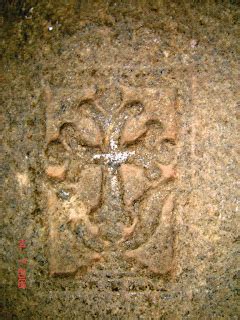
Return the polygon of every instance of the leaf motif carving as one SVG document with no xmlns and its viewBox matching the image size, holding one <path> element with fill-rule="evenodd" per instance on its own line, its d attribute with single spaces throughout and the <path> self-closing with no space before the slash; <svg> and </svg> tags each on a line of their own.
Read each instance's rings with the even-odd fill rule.
<svg viewBox="0 0 240 320">
<path fill-rule="evenodd" d="M 149 118 L 146 114 L 142 114 L 138 116 L 137 116 L 126 121 L 122 131 L 120 143 L 122 146 L 130 144 L 134 142 L 147 132 L 147 122 Z"/>
<path fill-rule="evenodd" d="M 150 186 L 148 180 L 145 176 L 145 174 L 144 169 L 135 165 L 131 164 L 123 164 L 120 168 L 120 175 L 123 183 L 124 193 L 124 197 L 123 197 L 125 205 L 129 207 L 133 205 L 134 201 L 138 200 Z"/>
<path fill-rule="evenodd" d="M 102 168 L 99 166 L 91 166 L 87 168 L 85 168 L 81 171 L 80 178 L 80 184 L 78 187 L 79 198 L 89 207 L 90 211 L 97 207 L 99 205 L 101 196 L 101 192 L 103 175 Z"/>
<path fill-rule="evenodd" d="M 102 145 L 103 141 L 103 136 L 101 131 L 99 127 L 95 122 L 95 121 L 91 119 L 86 117 L 82 117 L 75 123 L 79 137 L 82 143 L 90 147 L 99 147 Z"/>
</svg>

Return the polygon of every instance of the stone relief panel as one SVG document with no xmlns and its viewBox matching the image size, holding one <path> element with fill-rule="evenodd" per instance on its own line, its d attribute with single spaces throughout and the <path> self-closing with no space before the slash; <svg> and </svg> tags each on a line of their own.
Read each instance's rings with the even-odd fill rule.
<svg viewBox="0 0 240 320">
<path fill-rule="evenodd" d="M 145 269 L 154 274 L 163 275 L 171 273 L 174 256 L 174 191 L 176 187 L 177 169 L 176 151 L 178 131 L 177 98 L 177 90 L 167 89 L 137 88 L 120 86 L 121 104 L 115 108 L 107 108 L 99 103 L 98 93 L 95 88 L 88 88 L 79 92 L 79 98 L 67 108 L 59 104 L 48 86 L 45 91 L 46 103 L 46 133 L 44 190 L 47 202 L 46 218 L 49 228 L 49 252 L 50 274 L 55 275 L 73 275 L 83 271 L 87 271 L 99 264 L 105 265 L 116 254 L 120 261 L 126 261 L 126 267 L 134 265 Z"/>
</svg>

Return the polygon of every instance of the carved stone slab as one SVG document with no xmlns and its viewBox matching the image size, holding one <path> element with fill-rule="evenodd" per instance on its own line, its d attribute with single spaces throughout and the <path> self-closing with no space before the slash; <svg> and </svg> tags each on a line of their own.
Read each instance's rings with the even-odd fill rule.
<svg viewBox="0 0 240 320">
<path fill-rule="evenodd" d="M 175 90 L 169 89 L 136 88 L 120 86 L 121 104 L 109 111 L 99 103 L 98 92 L 93 88 L 80 90 L 78 100 L 73 102 L 67 109 L 62 111 L 58 101 L 49 87 L 45 88 L 46 106 L 46 121 L 45 174 L 44 187 L 47 204 L 46 216 L 49 228 L 49 253 L 50 271 L 52 275 L 72 275 L 108 263 L 113 255 L 118 256 L 119 262 L 125 261 L 125 269 L 134 266 L 146 268 L 151 273 L 162 275 L 171 273 L 174 254 L 174 191 L 177 174 L 176 152 L 178 128 L 177 109 L 177 94 Z"/>
</svg>

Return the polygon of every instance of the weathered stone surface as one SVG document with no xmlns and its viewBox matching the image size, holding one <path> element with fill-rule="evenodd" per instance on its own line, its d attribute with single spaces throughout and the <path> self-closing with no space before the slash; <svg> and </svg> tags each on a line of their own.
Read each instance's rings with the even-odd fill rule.
<svg viewBox="0 0 240 320">
<path fill-rule="evenodd" d="M 46 170 L 46 173 L 48 177 L 55 179 L 60 180 L 60 181 L 65 179 L 66 169 L 64 165 L 60 166 L 48 166 Z"/>
<path fill-rule="evenodd" d="M 3 72 L 1 77 L 3 117 L 3 164 L 4 184 L 3 188 L 2 249 L 4 254 L 1 264 L 1 307 L 0 318 L 44 319 L 238 319 L 237 283 L 239 276 L 237 261 L 238 237 L 237 169 L 239 88 L 238 33 L 239 7 L 235 1 L 214 2 L 178 1 L 49 1 L 4 1 L 5 15 L 0 17 L 2 41 Z M 17 288 L 17 276 L 19 267 L 26 268 L 27 290 Z M 18 247 L 19 239 L 25 239 L 28 247 L 22 252 Z M 27 258 L 26 266 L 21 264 L 23 256 Z"/>
</svg>

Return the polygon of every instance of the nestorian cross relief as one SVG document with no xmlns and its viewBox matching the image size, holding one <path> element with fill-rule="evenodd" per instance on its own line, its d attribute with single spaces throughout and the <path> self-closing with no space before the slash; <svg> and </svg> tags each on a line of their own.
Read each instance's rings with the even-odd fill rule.
<svg viewBox="0 0 240 320">
<path fill-rule="evenodd" d="M 103 264 L 111 258 L 111 254 L 118 252 L 120 259 L 125 261 L 129 266 L 133 264 L 147 268 L 151 273 L 164 274 L 171 272 L 174 246 L 173 218 L 174 206 L 174 188 L 176 176 L 176 155 L 177 135 L 176 94 L 174 90 L 142 88 L 120 87 L 121 95 L 121 103 L 117 108 L 109 110 L 99 103 L 97 91 L 93 88 L 79 91 L 79 99 L 66 107 L 61 105 L 49 88 L 46 89 L 46 154 L 44 188 L 47 200 L 47 217 L 49 228 L 49 255 L 50 271 L 53 275 L 74 274 L 81 270 L 88 270 L 98 263 Z"/>
</svg>

